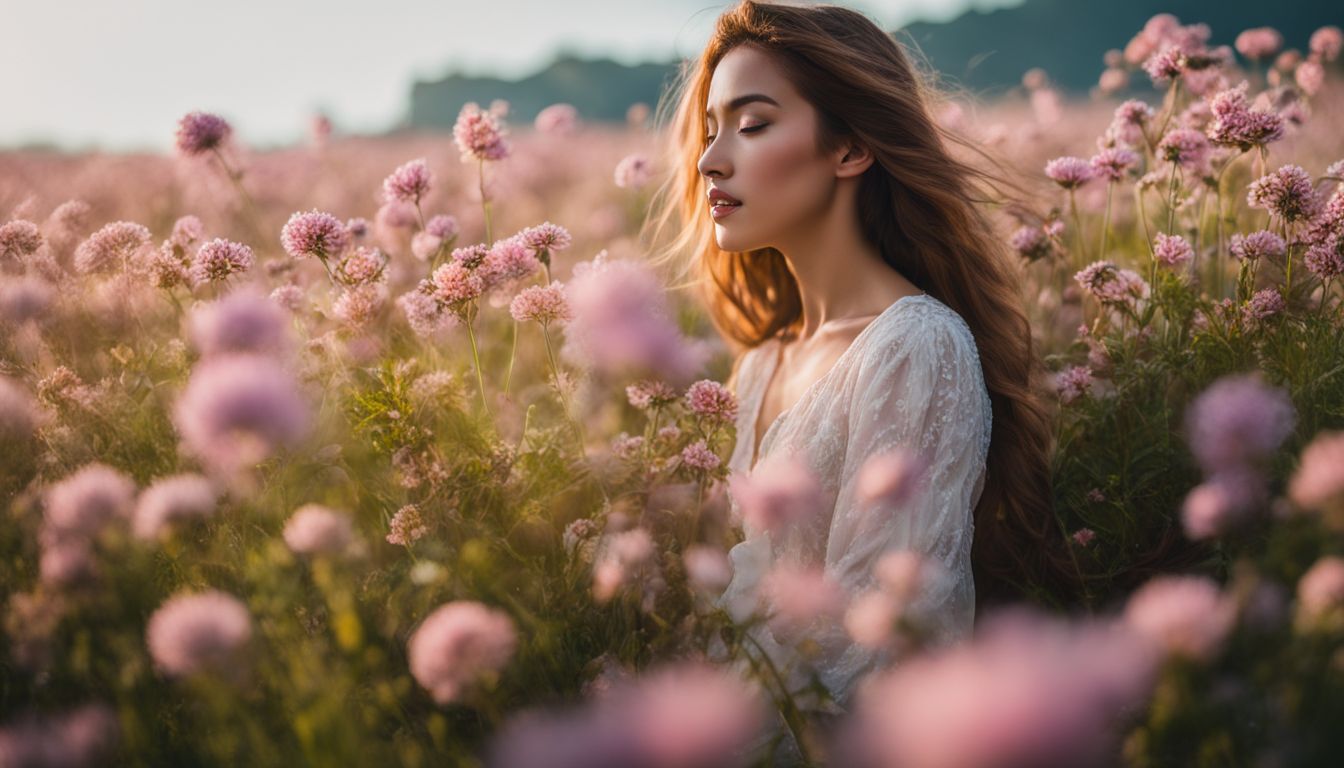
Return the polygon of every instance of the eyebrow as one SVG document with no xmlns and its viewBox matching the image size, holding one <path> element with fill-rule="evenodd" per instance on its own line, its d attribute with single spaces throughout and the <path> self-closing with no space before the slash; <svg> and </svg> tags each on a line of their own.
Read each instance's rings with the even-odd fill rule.
<svg viewBox="0 0 1344 768">
<path fill-rule="evenodd" d="M 752 93 L 739 96 L 729 101 L 724 113 L 731 113 L 750 103 L 759 102 L 767 103 L 777 107 L 780 106 L 778 102 L 768 96 L 758 93 Z M 707 110 L 704 115 L 708 119 L 712 117 L 711 111 Z"/>
</svg>

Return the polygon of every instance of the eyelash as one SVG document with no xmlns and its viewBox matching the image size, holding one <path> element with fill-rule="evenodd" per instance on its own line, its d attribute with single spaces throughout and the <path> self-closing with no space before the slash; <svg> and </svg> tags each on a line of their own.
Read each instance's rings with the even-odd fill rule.
<svg viewBox="0 0 1344 768">
<path fill-rule="evenodd" d="M 741 128 L 739 132 L 744 133 L 753 133 L 766 127 L 769 124 L 764 123 L 757 125 Z M 709 135 L 704 138 L 706 142 L 712 142 L 715 136 Z"/>
</svg>

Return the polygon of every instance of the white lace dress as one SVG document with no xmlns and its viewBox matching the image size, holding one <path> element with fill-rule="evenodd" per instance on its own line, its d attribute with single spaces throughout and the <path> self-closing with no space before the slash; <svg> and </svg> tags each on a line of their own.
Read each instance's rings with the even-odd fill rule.
<svg viewBox="0 0 1344 768">
<path fill-rule="evenodd" d="M 787 452 L 804 458 L 820 482 L 825 502 L 822 514 L 775 537 L 745 524 L 743 540 L 729 551 L 734 577 L 717 602 L 740 622 L 759 609 L 757 584 L 776 564 L 822 567 L 852 598 L 874 587 L 873 564 L 888 550 L 908 548 L 940 562 L 951 578 L 938 581 L 937 594 L 921 594 L 922 614 L 932 617 L 933 643 L 950 644 L 970 635 L 974 618 L 974 585 L 971 572 L 972 512 L 982 492 L 992 419 L 991 405 L 972 331 L 959 314 L 927 293 L 899 298 L 863 329 L 827 373 L 814 383 L 794 406 L 780 414 L 764 434 L 755 463 L 751 455 L 761 402 L 778 360 L 780 340 L 771 339 L 743 354 L 732 386 L 739 400 L 736 446 L 729 463 L 730 473 L 747 473 L 765 457 Z M 881 661 L 876 653 L 851 641 L 840 621 L 815 622 L 804 639 L 817 642 L 809 662 L 794 654 L 795 643 L 781 644 L 764 624 L 753 629 L 753 636 L 781 669 L 788 668 L 794 685 L 807 681 L 813 670 L 835 700 L 846 706 L 856 681 Z M 857 474 L 867 459 L 900 446 L 921 453 L 929 461 L 923 493 L 897 507 L 856 504 Z M 742 525 L 739 506 L 729 495 L 734 522 Z"/>
</svg>

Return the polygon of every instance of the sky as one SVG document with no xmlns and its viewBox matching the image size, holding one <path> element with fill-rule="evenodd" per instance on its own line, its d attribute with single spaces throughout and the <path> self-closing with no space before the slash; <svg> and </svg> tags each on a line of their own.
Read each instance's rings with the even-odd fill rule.
<svg viewBox="0 0 1344 768">
<path fill-rule="evenodd" d="M 67 150 L 168 151 L 178 118 L 195 109 L 224 115 L 240 138 L 258 147 L 303 141 L 312 115 L 322 110 L 341 132 L 379 132 L 391 126 L 407 111 L 412 81 L 438 78 L 451 72 L 517 79 L 544 67 L 561 51 L 608 56 L 628 64 L 695 55 L 729 0 L 552 0 L 545 2 L 522 0 L 377 0 L 233 0 L 225 4 L 183 0 L 0 0 L 0 92 L 6 96 L 0 115 L 0 150 L 34 143 L 53 144 Z M 913 20 L 946 20 L 974 7 L 984 9 L 1017 4 L 1022 0 L 837 0 L 892 29 Z"/>
</svg>

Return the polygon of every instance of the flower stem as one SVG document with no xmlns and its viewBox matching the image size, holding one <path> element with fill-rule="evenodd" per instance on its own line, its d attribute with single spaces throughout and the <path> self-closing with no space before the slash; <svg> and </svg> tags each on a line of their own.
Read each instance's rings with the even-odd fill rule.
<svg viewBox="0 0 1344 768">
<path fill-rule="evenodd" d="M 509 362 L 507 367 L 505 383 L 503 389 L 505 395 L 508 394 L 515 357 L 516 347 L 518 321 L 514 320 L 511 327 L 511 346 Z"/>
<path fill-rule="evenodd" d="M 490 415 L 482 373 L 478 350 L 473 327 L 475 313 L 469 310 L 466 320 L 466 324 L 472 351 L 474 366 L 476 371 L 480 393 L 484 410 L 487 416 Z"/>
<path fill-rule="evenodd" d="M 560 374 L 557 362 L 549 336 L 549 331 L 546 324 L 542 324 L 543 337 L 548 357 L 564 411 L 573 428 L 578 443 L 579 453 L 582 457 L 586 455 L 585 440 L 581 426 L 572 413 Z"/>
<path fill-rule="evenodd" d="M 486 196 L 484 173 L 484 157 L 478 160 L 478 187 L 482 203 L 484 216 L 485 234 L 485 240 L 487 245 L 493 244 L 491 220 L 490 207 L 489 202 Z"/>
<path fill-rule="evenodd" d="M 1107 190 L 1107 198 L 1105 207 L 1101 232 L 1101 240 L 1098 259 L 1106 259 L 1106 249 L 1112 201 L 1115 184 L 1113 181 L 1108 183 Z"/>
</svg>

